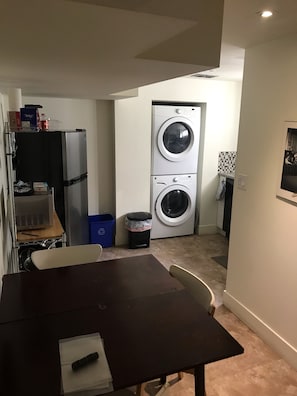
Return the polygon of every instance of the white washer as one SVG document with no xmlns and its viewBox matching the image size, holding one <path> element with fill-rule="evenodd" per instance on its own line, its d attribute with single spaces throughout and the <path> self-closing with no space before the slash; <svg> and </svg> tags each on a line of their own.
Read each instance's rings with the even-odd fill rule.
<svg viewBox="0 0 297 396">
<path fill-rule="evenodd" d="M 152 147 L 151 170 L 151 175 L 184 174 L 197 173 L 199 144 L 200 132 L 200 125 L 201 111 L 200 107 L 194 106 L 177 104 L 171 105 L 153 104 L 152 109 Z"/>
<path fill-rule="evenodd" d="M 151 239 L 162 238 L 186 235 L 190 235 L 194 233 L 196 202 L 196 191 L 197 183 L 196 174 L 190 174 L 186 175 L 171 175 L 151 176 L 151 206 L 152 220 Z"/>
</svg>

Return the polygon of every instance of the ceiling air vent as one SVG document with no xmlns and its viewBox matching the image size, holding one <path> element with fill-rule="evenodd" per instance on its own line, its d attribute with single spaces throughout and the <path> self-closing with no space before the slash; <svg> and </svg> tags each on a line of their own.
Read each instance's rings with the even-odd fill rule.
<svg viewBox="0 0 297 396">
<path fill-rule="evenodd" d="M 202 78 L 209 78 L 207 79 L 218 77 L 217 75 L 208 74 L 198 73 L 196 74 L 191 75 L 191 77 Z"/>
</svg>

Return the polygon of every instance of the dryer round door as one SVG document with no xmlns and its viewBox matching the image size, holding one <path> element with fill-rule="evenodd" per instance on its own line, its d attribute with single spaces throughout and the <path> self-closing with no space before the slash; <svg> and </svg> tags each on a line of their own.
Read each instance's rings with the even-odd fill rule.
<svg viewBox="0 0 297 396">
<path fill-rule="evenodd" d="M 161 222 L 166 225 L 171 226 L 177 226 L 182 224 L 187 221 L 192 214 L 193 210 L 193 203 L 191 198 L 188 192 L 186 187 L 181 185 L 173 185 L 166 188 L 161 192 L 157 198 L 155 205 L 156 214 Z"/>
<path fill-rule="evenodd" d="M 158 132 L 157 142 L 159 151 L 163 156 L 166 159 L 170 161 L 180 161 L 184 160 L 191 150 L 193 146 L 195 137 L 194 132 L 194 127 L 192 123 L 189 119 L 179 116 L 181 117 L 174 117 L 167 120 L 162 124 Z"/>
</svg>

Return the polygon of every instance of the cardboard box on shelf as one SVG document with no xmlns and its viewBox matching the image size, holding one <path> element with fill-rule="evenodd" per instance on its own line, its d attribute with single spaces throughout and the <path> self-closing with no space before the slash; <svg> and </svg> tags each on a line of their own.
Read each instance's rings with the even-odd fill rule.
<svg viewBox="0 0 297 396">
<path fill-rule="evenodd" d="M 21 117 L 21 123 L 22 129 L 39 130 L 40 128 L 40 121 L 39 112 L 38 108 L 30 107 L 25 107 L 20 109 Z"/>
<path fill-rule="evenodd" d="M 8 111 L 9 125 L 10 130 L 14 131 L 16 130 L 20 130 L 21 128 L 21 122 L 20 111 Z"/>
<path fill-rule="evenodd" d="M 49 188 L 47 183 L 45 182 L 33 182 L 33 187 L 34 193 L 41 194 L 47 194 L 49 192 Z"/>
</svg>

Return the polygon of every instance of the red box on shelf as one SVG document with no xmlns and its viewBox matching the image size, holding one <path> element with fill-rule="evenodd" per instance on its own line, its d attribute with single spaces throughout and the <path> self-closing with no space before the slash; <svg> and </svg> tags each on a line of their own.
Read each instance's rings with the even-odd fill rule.
<svg viewBox="0 0 297 396">
<path fill-rule="evenodd" d="M 9 125 L 10 130 L 20 130 L 21 128 L 21 121 L 20 112 L 18 111 L 8 111 Z"/>
</svg>

